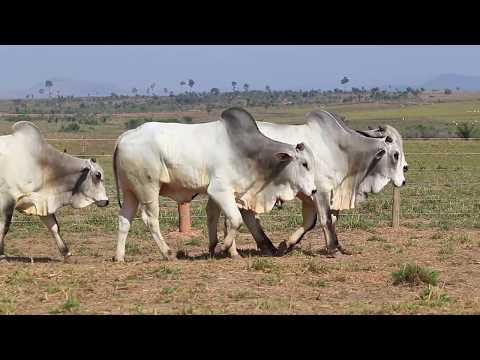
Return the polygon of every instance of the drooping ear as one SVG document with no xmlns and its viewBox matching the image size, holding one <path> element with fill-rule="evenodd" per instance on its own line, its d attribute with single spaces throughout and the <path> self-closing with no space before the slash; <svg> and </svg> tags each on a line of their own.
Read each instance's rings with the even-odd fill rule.
<svg viewBox="0 0 480 360">
<path fill-rule="evenodd" d="M 277 152 L 279 153 L 275 153 L 275 155 L 274 155 L 276 159 L 282 162 L 288 162 L 292 160 L 293 158 L 290 154 L 283 152 Z"/>
<path fill-rule="evenodd" d="M 375 156 L 376 159 L 379 160 L 385 155 L 386 151 L 383 149 L 382 149 L 378 151 Z"/>
<path fill-rule="evenodd" d="M 305 148 L 305 146 L 303 142 L 296 145 L 296 150 L 299 151 L 303 151 Z"/>
</svg>

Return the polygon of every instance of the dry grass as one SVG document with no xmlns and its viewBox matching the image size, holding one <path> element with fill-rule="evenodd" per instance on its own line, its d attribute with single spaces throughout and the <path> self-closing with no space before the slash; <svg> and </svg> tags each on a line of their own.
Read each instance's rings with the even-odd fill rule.
<svg viewBox="0 0 480 360">
<path fill-rule="evenodd" d="M 71 250 L 75 254 L 74 263 L 62 263 L 53 241 L 45 230 L 33 238 L 27 236 L 7 239 L 7 254 L 17 254 L 15 259 L 0 262 L 0 314 L 286 314 L 369 314 L 480 313 L 480 277 L 476 276 L 480 269 L 480 230 L 462 231 L 414 230 L 402 227 L 396 234 L 391 228 L 377 229 L 384 241 L 373 241 L 371 232 L 357 230 L 340 233 L 340 241 L 348 248 L 362 249 L 350 256 L 340 255 L 333 259 L 320 255 L 323 239 L 318 229 L 308 234 L 296 252 L 281 258 L 267 258 L 256 255 L 253 241 L 248 234 L 239 236 L 238 243 L 244 257 L 240 260 L 212 259 L 206 256 L 208 242 L 204 234 L 196 235 L 195 240 L 180 240 L 167 236 L 167 240 L 174 249 L 182 249 L 188 256 L 174 262 L 163 262 L 153 241 L 149 236 L 130 238 L 130 242 L 136 245 L 124 264 L 113 263 L 111 259 L 115 248 L 115 237 L 97 234 L 73 235 L 68 237 Z M 415 282 L 410 286 L 394 286 L 391 275 L 407 263 L 414 263 L 438 272 L 438 287 Z M 438 254 L 447 240 L 455 250 L 447 259 L 440 259 Z M 287 233 L 275 233 L 272 237 L 278 242 L 287 237 Z M 417 244 L 413 246 L 407 244 L 413 239 Z M 396 251 L 384 247 L 389 244 Z"/>
</svg>

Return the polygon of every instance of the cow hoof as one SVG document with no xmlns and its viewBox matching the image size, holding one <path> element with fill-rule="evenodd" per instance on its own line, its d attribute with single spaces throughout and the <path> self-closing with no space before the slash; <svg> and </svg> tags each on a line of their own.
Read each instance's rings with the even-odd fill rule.
<svg viewBox="0 0 480 360">
<path fill-rule="evenodd" d="M 275 256 L 281 256 L 285 255 L 288 251 L 288 247 L 286 242 L 284 241 L 280 243 L 276 252 L 275 251 Z"/>
<path fill-rule="evenodd" d="M 214 256 L 218 256 L 222 254 L 224 250 L 223 247 L 219 244 L 217 244 L 213 250 L 213 254 Z"/>
<path fill-rule="evenodd" d="M 166 258 L 166 260 L 171 261 L 176 261 L 177 259 L 176 253 L 171 250 L 168 250 Z"/>
</svg>

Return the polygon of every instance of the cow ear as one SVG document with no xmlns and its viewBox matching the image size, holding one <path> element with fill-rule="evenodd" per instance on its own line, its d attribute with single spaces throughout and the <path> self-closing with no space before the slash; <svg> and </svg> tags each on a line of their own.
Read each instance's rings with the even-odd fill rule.
<svg viewBox="0 0 480 360">
<path fill-rule="evenodd" d="M 275 154 L 275 158 L 282 162 L 287 162 L 292 160 L 293 158 L 290 154 L 282 152 L 280 152 Z"/>
<path fill-rule="evenodd" d="M 304 143 L 300 143 L 296 145 L 296 150 L 298 151 L 302 151 L 306 148 L 305 147 Z"/>
<path fill-rule="evenodd" d="M 96 163 L 96 158 L 91 158 L 91 162 Z"/>
<path fill-rule="evenodd" d="M 375 156 L 376 159 L 379 160 L 385 155 L 386 151 L 383 149 L 382 149 L 378 151 Z"/>
</svg>

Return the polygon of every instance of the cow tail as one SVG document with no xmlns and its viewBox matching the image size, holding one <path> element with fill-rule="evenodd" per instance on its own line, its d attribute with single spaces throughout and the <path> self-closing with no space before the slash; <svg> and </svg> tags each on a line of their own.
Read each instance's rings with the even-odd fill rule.
<svg viewBox="0 0 480 360">
<path fill-rule="evenodd" d="M 120 208 L 122 208 L 121 199 L 120 197 L 119 184 L 117 169 L 117 163 L 118 145 L 118 141 L 115 145 L 115 147 L 113 157 L 113 169 L 115 181 L 116 189 L 117 193 L 117 197 L 118 203 Z"/>
</svg>

